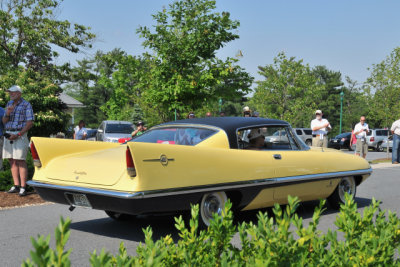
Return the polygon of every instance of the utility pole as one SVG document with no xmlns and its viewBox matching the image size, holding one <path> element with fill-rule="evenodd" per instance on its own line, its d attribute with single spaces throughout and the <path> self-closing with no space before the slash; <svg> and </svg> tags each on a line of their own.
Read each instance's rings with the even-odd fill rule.
<svg viewBox="0 0 400 267">
<path fill-rule="evenodd" d="M 341 91 L 340 96 L 340 125 L 339 134 L 343 133 L 342 132 L 342 121 L 343 105 L 343 99 L 344 95 L 343 91 Z"/>
</svg>

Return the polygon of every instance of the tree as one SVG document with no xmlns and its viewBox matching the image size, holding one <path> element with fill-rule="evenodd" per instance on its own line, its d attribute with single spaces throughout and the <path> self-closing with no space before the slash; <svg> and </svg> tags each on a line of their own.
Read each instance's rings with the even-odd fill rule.
<svg viewBox="0 0 400 267">
<path fill-rule="evenodd" d="M 371 103 L 368 107 L 368 116 L 371 123 L 376 127 L 390 127 L 392 122 L 396 120 L 400 117 L 400 111 L 399 107 L 400 97 L 400 47 L 397 47 L 381 63 L 373 64 L 371 73 L 366 84 L 371 92 L 374 92 Z"/>
<path fill-rule="evenodd" d="M 5 74 L 11 69 L 18 69 L 18 66 L 23 66 L 27 69 L 31 69 L 61 79 L 61 73 L 68 68 L 68 64 L 58 67 L 50 62 L 59 55 L 51 46 L 56 46 L 75 53 L 84 47 L 91 47 L 91 43 L 95 35 L 88 31 L 90 28 L 77 24 L 72 24 L 66 20 L 57 20 L 54 14 L 58 7 L 62 1 L 54 0 L 1 0 L 0 5 L 0 46 L 0 74 Z"/>
<path fill-rule="evenodd" d="M 368 112 L 368 101 L 369 103 L 368 93 L 363 86 L 359 87 L 358 85 L 359 83 L 350 79 L 350 77 L 346 76 L 346 85 L 342 87 L 344 93 L 343 102 L 343 132 L 347 131 L 351 131 L 354 127 L 356 123 L 358 123 L 361 116 L 365 116 Z M 368 118 L 368 122 L 371 126 L 374 125 L 370 123 L 370 118 Z"/>
<path fill-rule="evenodd" d="M 344 85 L 343 84 L 340 72 L 328 70 L 326 66 L 315 66 L 312 71 L 317 79 L 317 83 L 321 88 L 321 94 L 319 99 L 317 99 L 317 108 L 323 111 L 324 115 L 329 121 L 333 127 L 332 131 L 335 135 L 339 133 L 340 126 L 340 93 L 344 89 L 340 87 Z"/>
<path fill-rule="evenodd" d="M 155 32 L 151 32 L 148 27 L 140 27 L 137 31 L 144 40 L 143 46 L 154 51 L 150 54 L 146 53 L 143 58 L 150 63 L 150 70 L 143 74 L 138 85 L 143 91 L 141 98 L 146 107 L 159 115 L 162 121 L 173 120 L 175 110 L 180 117 L 188 111 L 198 109 L 210 102 L 217 102 L 220 97 L 229 100 L 249 91 L 252 79 L 243 69 L 235 65 L 237 59 L 229 58 L 222 60 L 216 58 L 216 52 L 227 43 L 240 37 L 232 32 L 239 27 L 239 21 L 231 21 L 229 13 L 223 12 L 222 14 L 214 12 L 215 6 L 215 1 L 201 0 L 176 1 L 166 9 L 152 16 L 156 21 Z"/>
<path fill-rule="evenodd" d="M 318 83 L 318 80 L 308 65 L 304 65 L 302 60 L 295 61 L 295 57 L 286 58 L 285 53 L 281 52 L 274 59 L 274 63 L 263 67 L 259 67 L 259 74 L 263 76 L 265 80 L 259 81 L 249 105 L 259 111 L 261 116 L 289 121 L 295 127 L 308 127 L 312 118 L 312 114 L 318 106 L 320 100 L 322 95 L 322 85 Z"/>
</svg>

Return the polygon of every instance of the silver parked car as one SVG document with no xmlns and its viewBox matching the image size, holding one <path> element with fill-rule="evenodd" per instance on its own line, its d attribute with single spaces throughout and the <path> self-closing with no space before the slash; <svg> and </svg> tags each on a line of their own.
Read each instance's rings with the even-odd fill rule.
<svg viewBox="0 0 400 267">
<path fill-rule="evenodd" d="M 294 128 L 294 130 L 297 135 L 301 139 L 309 146 L 313 145 L 312 144 L 312 130 L 309 128 Z"/>
<path fill-rule="evenodd" d="M 393 135 L 388 136 L 390 137 L 384 139 L 381 146 L 384 151 L 386 151 L 389 146 L 389 151 L 392 151 L 393 143 Z"/>
<path fill-rule="evenodd" d="M 117 143 L 120 138 L 124 138 L 131 137 L 132 132 L 134 131 L 134 127 L 132 123 L 127 121 L 120 121 L 106 120 L 108 121 L 103 121 L 100 125 L 97 131 L 96 138 L 97 141 L 113 142 Z"/>
<path fill-rule="evenodd" d="M 377 151 L 383 151 L 382 144 L 384 139 L 388 137 L 388 129 L 370 129 L 370 130 L 367 134 L 367 141 L 368 147 L 373 149 Z"/>
</svg>

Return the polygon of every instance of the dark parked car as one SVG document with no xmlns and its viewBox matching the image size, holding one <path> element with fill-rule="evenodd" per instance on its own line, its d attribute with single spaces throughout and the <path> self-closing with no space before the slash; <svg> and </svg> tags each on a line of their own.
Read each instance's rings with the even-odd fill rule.
<svg viewBox="0 0 400 267">
<path fill-rule="evenodd" d="M 349 149 L 349 151 L 352 151 L 352 148 L 350 144 L 351 132 L 347 132 L 338 135 L 331 139 L 330 140 L 328 144 L 328 146 L 329 148 L 342 149 L 342 148 Z"/>
</svg>

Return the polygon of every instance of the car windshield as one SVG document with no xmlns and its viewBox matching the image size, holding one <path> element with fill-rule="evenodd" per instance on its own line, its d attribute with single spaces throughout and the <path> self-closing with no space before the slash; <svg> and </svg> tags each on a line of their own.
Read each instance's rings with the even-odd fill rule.
<svg viewBox="0 0 400 267">
<path fill-rule="evenodd" d="M 118 133 L 129 134 L 133 132 L 133 126 L 129 124 L 126 124 L 117 123 L 113 124 L 107 124 L 105 131 L 107 133 Z"/>
<path fill-rule="evenodd" d="M 97 129 L 91 129 L 87 131 L 87 137 L 85 138 L 90 138 L 95 136 L 97 132 Z"/>
<path fill-rule="evenodd" d="M 343 133 L 338 135 L 334 138 L 340 139 L 341 138 L 349 138 L 351 134 L 352 133 Z"/>
<path fill-rule="evenodd" d="M 216 132 L 215 130 L 201 128 L 187 127 L 170 127 L 166 128 L 160 128 L 152 129 L 137 137 L 130 140 L 134 142 L 157 143 L 169 144 L 184 145 L 189 145 L 191 146 L 196 145 L 208 138 Z"/>
</svg>

